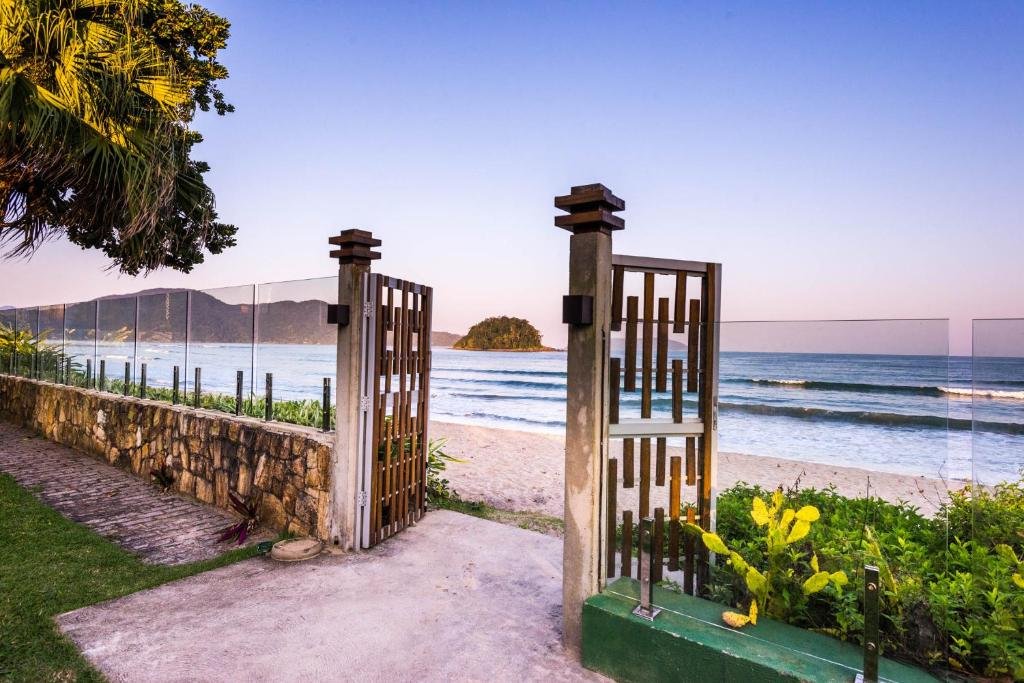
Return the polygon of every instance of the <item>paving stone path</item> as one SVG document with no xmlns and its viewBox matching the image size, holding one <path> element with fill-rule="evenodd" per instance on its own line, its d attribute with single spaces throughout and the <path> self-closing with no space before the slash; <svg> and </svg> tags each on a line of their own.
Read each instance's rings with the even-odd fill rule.
<svg viewBox="0 0 1024 683">
<path fill-rule="evenodd" d="M 176 565 L 212 558 L 230 549 L 230 544 L 216 542 L 216 531 L 236 520 L 230 513 L 171 493 L 164 493 L 149 483 L 85 454 L 46 440 L 27 430 L 0 420 L 0 470 L 10 475 L 22 486 L 33 489 L 40 500 L 74 521 L 81 523 L 152 564 Z"/>
</svg>

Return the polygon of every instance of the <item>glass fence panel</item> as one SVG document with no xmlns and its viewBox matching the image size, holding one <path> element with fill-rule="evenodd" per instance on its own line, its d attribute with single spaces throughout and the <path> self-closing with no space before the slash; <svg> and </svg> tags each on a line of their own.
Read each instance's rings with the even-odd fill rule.
<svg viewBox="0 0 1024 683">
<path fill-rule="evenodd" d="M 134 367 L 136 344 L 137 297 L 117 297 L 97 300 L 97 361 L 99 366 L 98 377 L 102 385 L 99 389 L 120 393 L 132 393 L 134 380 Z"/>
<path fill-rule="evenodd" d="M 178 375 L 178 401 L 184 401 L 184 384 L 187 352 L 188 306 L 189 293 L 185 291 L 174 291 L 140 296 L 138 302 L 139 325 L 138 329 L 137 376 L 141 385 L 143 365 L 145 365 L 145 394 L 147 398 L 169 402 L 174 400 L 174 387 L 175 369 Z"/>
<path fill-rule="evenodd" d="M 621 524 L 615 542 L 619 575 L 624 555 L 632 562 L 632 577 L 638 577 L 638 501 L 644 500 L 652 515 L 660 508 L 665 517 L 661 541 L 665 562 L 658 570 L 664 603 L 689 590 L 685 551 L 688 542 L 713 553 L 701 597 L 721 604 L 720 610 L 695 610 L 737 638 L 761 638 L 757 627 L 729 628 L 724 620 L 749 618 L 751 602 L 757 602 L 759 616 L 826 633 L 860 648 L 864 637 L 865 565 L 881 566 L 886 583 L 881 594 L 882 654 L 921 666 L 947 666 L 948 647 L 942 626 L 946 608 L 940 601 L 931 603 L 922 587 L 946 576 L 947 521 L 939 512 L 951 493 L 968 483 L 970 470 L 970 407 L 957 397 L 969 384 L 961 366 L 951 375 L 947 320 L 865 321 L 729 322 L 716 325 L 721 350 L 718 423 L 718 459 L 709 466 L 716 540 L 680 527 L 696 502 L 701 471 L 700 440 L 668 439 L 663 452 L 652 440 L 645 455 L 637 443 L 631 458 L 614 439 L 609 450 L 621 465 L 631 464 L 631 483 L 619 478 L 617 509 L 633 509 L 632 545 L 627 555 Z M 826 659 L 837 666 L 860 671 L 859 649 L 814 647 L 810 638 L 803 654 Z M 691 340 L 688 330 L 668 335 L 668 367 L 677 359 L 686 368 Z M 652 416 L 672 419 L 671 385 L 668 392 L 653 392 Z M 619 410 L 624 419 L 639 409 L 640 392 L 619 394 Z M 679 459 L 680 510 L 671 510 L 673 460 Z M 699 417 L 695 394 L 687 387 L 682 406 L 683 419 Z M 625 593 L 635 589 L 632 579 L 613 579 L 607 590 Z M 612 355 L 625 341 L 618 331 L 611 339 Z M 692 572 L 701 573 L 699 553 Z"/>
<path fill-rule="evenodd" d="M 973 429 L 973 515 L 951 515 L 951 572 L 973 571 L 973 581 L 965 586 L 961 609 L 965 618 L 974 619 L 973 629 L 958 621 L 951 626 L 951 636 L 973 644 L 974 648 L 960 647 L 953 654 L 966 671 L 979 675 L 1018 680 L 1024 673 L 1024 611 L 1024 319 L 973 320 L 972 397 Z"/>
<path fill-rule="evenodd" d="M 10 374 L 14 374 L 15 370 L 14 359 L 15 361 L 15 355 L 14 351 L 16 342 L 15 332 L 17 328 L 16 310 L 12 308 L 0 310 L 0 373 Z"/>
<path fill-rule="evenodd" d="M 61 382 L 65 371 L 64 362 L 64 304 L 39 307 L 38 329 L 38 348 L 41 379 L 53 382 Z"/>
<path fill-rule="evenodd" d="M 200 369 L 200 388 L 202 406 L 231 412 L 235 411 L 237 372 L 243 372 L 243 400 L 251 398 L 255 315 L 255 285 L 190 291 L 189 318 L 189 340 L 187 364 L 188 403 L 195 403 L 195 370 Z"/>
<path fill-rule="evenodd" d="M 38 322 L 38 308 L 21 308 L 16 310 L 16 338 L 15 349 L 16 373 L 24 377 L 35 377 L 37 368 Z"/>
<path fill-rule="evenodd" d="M 255 395 L 257 406 L 265 409 L 267 373 L 272 375 L 272 386 L 274 419 L 323 428 L 323 407 L 322 398 L 325 378 L 329 379 L 332 391 L 336 380 L 337 325 L 328 324 L 327 305 L 337 301 L 338 277 L 260 284 L 257 291 Z"/>
<path fill-rule="evenodd" d="M 79 303 L 67 304 L 65 308 L 64 333 L 65 353 L 72 362 L 72 383 L 81 386 L 95 386 L 97 364 L 96 360 L 97 342 L 97 301 L 88 301 Z"/>
</svg>

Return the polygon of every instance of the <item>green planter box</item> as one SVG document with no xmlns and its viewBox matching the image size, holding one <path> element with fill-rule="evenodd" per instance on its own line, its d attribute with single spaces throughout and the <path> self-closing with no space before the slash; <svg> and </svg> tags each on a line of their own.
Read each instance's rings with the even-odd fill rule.
<svg viewBox="0 0 1024 683">
<path fill-rule="evenodd" d="M 620 578 L 611 584 L 605 592 L 589 599 L 583 609 L 583 664 L 620 681 L 697 681 L 704 683 L 723 681 L 756 681 L 760 683 L 803 681 L 851 683 L 862 668 L 862 649 L 830 637 L 767 619 L 738 631 L 725 626 L 721 621 L 722 606 L 702 599 L 654 588 L 654 602 L 664 610 L 652 623 L 631 614 L 639 595 L 639 584 L 634 579 Z M 930 683 L 938 680 L 920 669 L 884 659 L 880 663 L 880 675 L 884 680 L 902 683 Z"/>
</svg>

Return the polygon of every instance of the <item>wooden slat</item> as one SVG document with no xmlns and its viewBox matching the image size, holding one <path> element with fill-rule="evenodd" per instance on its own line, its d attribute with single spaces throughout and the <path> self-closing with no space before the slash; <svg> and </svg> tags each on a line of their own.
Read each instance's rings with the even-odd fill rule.
<svg viewBox="0 0 1024 683">
<path fill-rule="evenodd" d="M 394 321 L 393 317 L 394 313 L 394 291 L 392 287 L 388 286 L 386 291 L 387 295 L 387 299 L 386 304 L 388 313 L 387 314 L 387 331 L 394 331 Z"/>
<path fill-rule="evenodd" d="M 647 517 L 649 513 L 649 508 L 651 477 L 650 459 L 651 455 L 650 439 L 640 439 L 640 481 L 639 504 L 639 518 L 642 519 Z"/>
<path fill-rule="evenodd" d="M 683 333 L 685 329 L 686 288 L 687 273 L 677 271 L 675 277 L 674 310 L 673 333 Z"/>
<path fill-rule="evenodd" d="M 721 284 L 720 264 L 708 264 L 708 272 L 704 280 L 704 323 L 702 368 L 703 366 L 702 391 L 700 398 L 705 430 L 701 445 L 701 465 L 704 500 L 703 515 L 710 529 L 712 514 L 714 478 L 713 473 L 717 451 L 718 357 L 719 350 L 718 329 L 720 310 L 719 292 Z"/>
<path fill-rule="evenodd" d="M 694 595 L 695 581 L 694 571 L 695 557 L 695 539 L 694 534 L 689 532 L 684 535 L 684 580 L 683 584 L 685 592 L 690 595 Z M 687 523 L 691 524 L 695 523 L 694 510 L 688 507 L 686 515 Z"/>
<path fill-rule="evenodd" d="M 670 464 L 669 519 L 670 517 L 669 538 L 668 567 L 670 571 L 677 571 L 679 567 L 679 526 L 678 522 L 681 502 L 681 456 L 672 456 Z"/>
<path fill-rule="evenodd" d="M 638 309 L 639 302 L 637 296 L 629 296 L 627 301 L 626 337 L 625 342 L 625 373 L 623 386 L 626 392 L 636 392 L 637 356 L 637 331 Z"/>
<path fill-rule="evenodd" d="M 652 583 L 661 581 L 663 577 L 664 559 L 664 509 L 659 507 L 654 510 L 654 525 L 653 532 L 652 553 L 654 560 L 653 570 L 651 574 Z"/>
<path fill-rule="evenodd" d="M 696 446 L 694 438 L 686 438 L 686 486 L 692 486 L 696 484 Z"/>
<path fill-rule="evenodd" d="M 617 357 L 610 358 L 609 387 L 609 424 L 618 424 L 620 419 L 619 412 L 621 369 L 621 359 Z"/>
<path fill-rule="evenodd" d="M 421 388 L 420 393 L 421 415 L 420 419 L 421 429 L 424 435 L 421 446 L 423 450 L 420 466 L 421 470 L 421 516 L 426 509 L 426 478 L 427 450 L 429 446 L 428 430 L 429 422 L 430 378 L 431 359 L 432 307 L 433 300 L 431 288 L 425 288 L 423 292 L 424 301 L 423 306 L 423 322 L 421 326 L 421 344 L 424 351 L 419 357 L 421 377 L 420 384 Z"/>
<path fill-rule="evenodd" d="M 612 309 L 610 330 L 615 331 L 620 331 L 622 324 L 623 302 L 624 274 L 624 269 L 620 266 L 614 266 L 613 271 Z"/>
<path fill-rule="evenodd" d="M 681 359 L 673 359 L 672 364 L 672 409 L 673 421 L 676 423 L 682 423 L 683 419 L 683 364 Z"/>
<path fill-rule="evenodd" d="M 627 577 L 632 577 L 632 510 L 624 510 L 623 515 L 622 540 L 620 553 L 621 575 Z"/>
<path fill-rule="evenodd" d="M 625 439 L 623 442 L 623 488 L 634 488 L 634 473 L 635 469 L 634 462 L 634 439 Z"/>
<path fill-rule="evenodd" d="M 617 509 L 618 463 L 617 459 L 611 457 L 608 461 L 607 483 L 606 530 L 605 546 L 606 554 L 606 578 L 611 578 L 615 576 L 615 565 L 616 537 L 618 513 Z"/>
<path fill-rule="evenodd" d="M 651 407 L 653 347 L 654 289 L 654 273 L 644 273 L 644 292 L 642 332 L 641 418 L 651 418 Z M 641 518 L 647 516 L 641 514 Z"/>
<path fill-rule="evenodd" d="M 658 438 L 656 441 L 656 467 L 655 484 L 658 486 L 665 486 L 666 455 L 666 448 L 667 444 L 665 438 Z"/>
<path fill-rule="evenodd" d="M 658 313 L 656 359 L 656 375 L 655 392 L 667 392 L 667 381 L 669 330 L 669 298 L 659 298 L 658 303 Z"/>
<path fill-rule="evenodd" d="M 698 388 L 698 364 L 700 345 L 700 315 L 701 299 L 692 299 L 690 303 L 690 314 L 688 331 L 687 386 L 687 392 L 696 392 Z"/>
</svg>

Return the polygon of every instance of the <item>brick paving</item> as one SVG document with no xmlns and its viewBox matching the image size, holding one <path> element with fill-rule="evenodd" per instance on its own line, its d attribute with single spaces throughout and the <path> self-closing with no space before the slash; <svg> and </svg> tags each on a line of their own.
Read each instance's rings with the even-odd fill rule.
<svg viewBox="0 0 1024 683">
<path fill-rule="evenodd" d="M 0 420 L 0 470 L 10 475 L 22 486 L 33 490 L 39 499 L 72 520 L 81 523 L 152 564 L 175 565 L 213 558 L 231 548 L 230 543 L 216 543 L 216 531 L 236 520 L 230 513 L 172 493 L 164 493 L 150 483 L 80 452 L 46 440 L 30 431 Z"/>
</svg>

